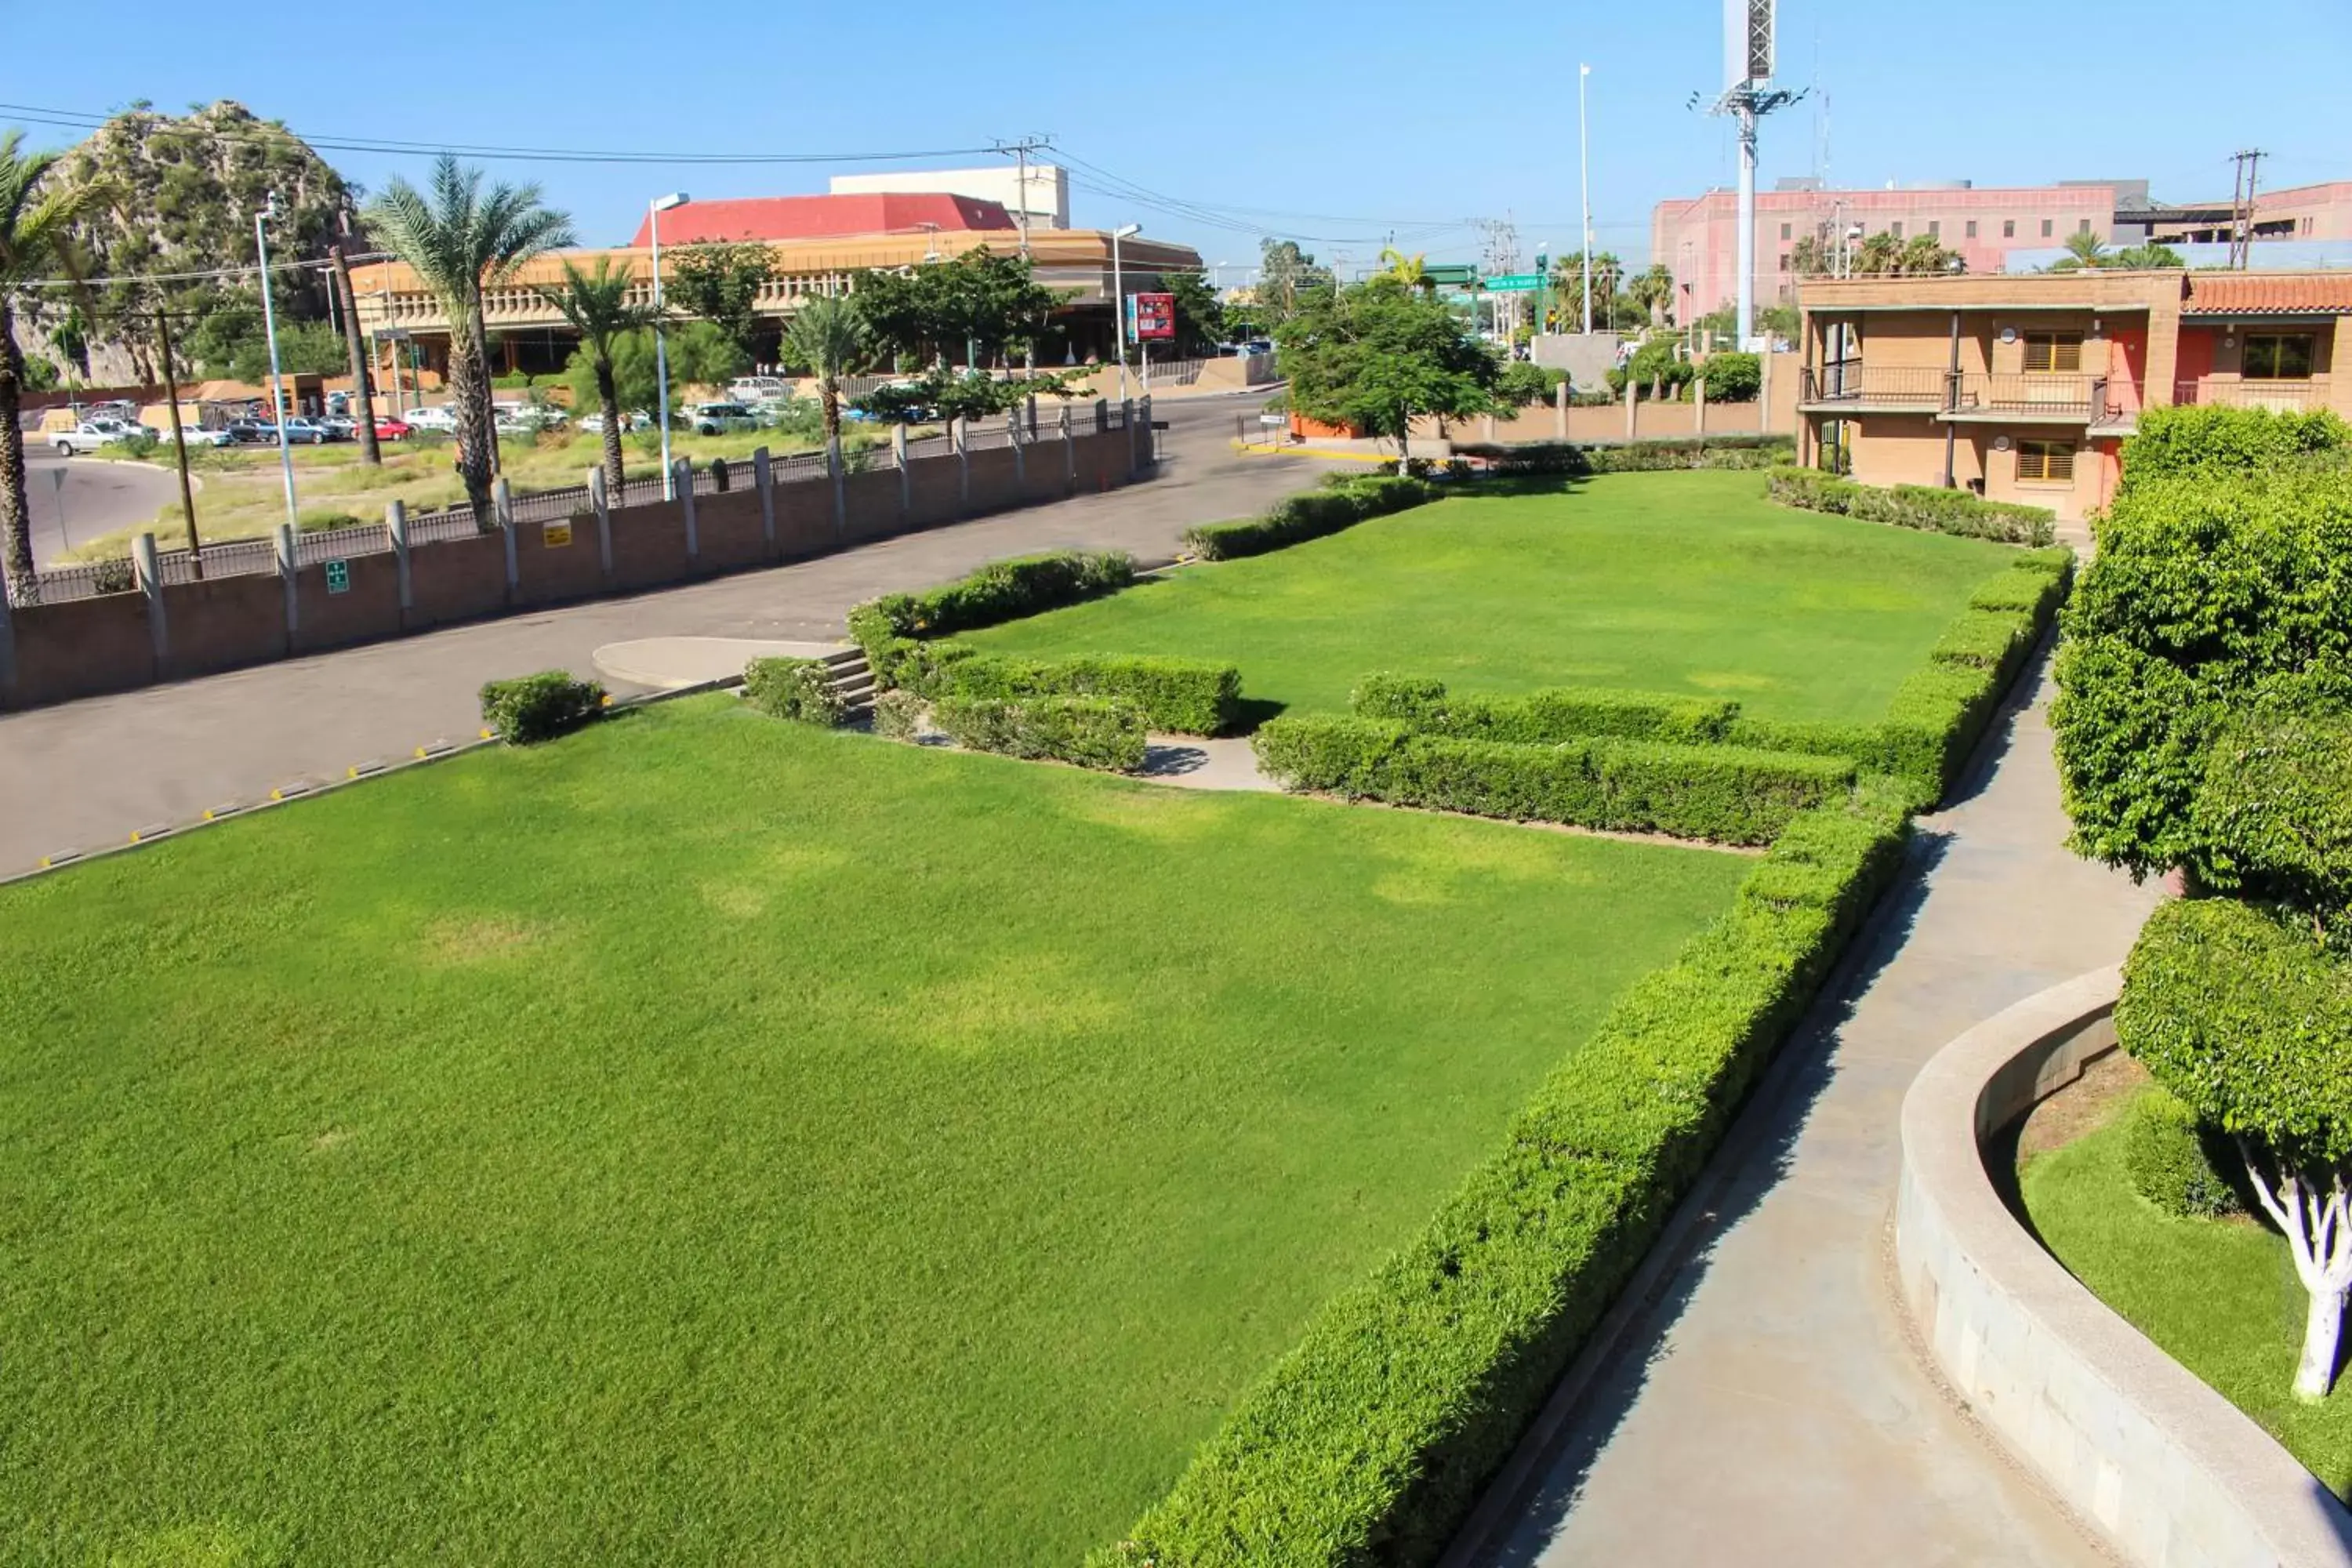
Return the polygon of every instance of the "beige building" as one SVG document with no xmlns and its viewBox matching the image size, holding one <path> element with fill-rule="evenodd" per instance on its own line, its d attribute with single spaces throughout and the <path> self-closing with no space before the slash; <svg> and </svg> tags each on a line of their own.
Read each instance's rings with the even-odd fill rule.
<svg viewBox="0 0 2352 1568">
<path fill-rule="evenodd" d="M 2146 405 L 2215 403 L 2290 408 L 2331 408 L 2352 416 L 2352 366 L 2338 372 L 2337 344 L 2352 342 L 2352 272 L 2084 270 L 2062 273 L 1816 280 L 1806 289 L 1801 332 L 1800 460 L 1813 464 L 1843 453 L 1857 481 L 1966 488 L 1990 499 L 2052 507 L 2063 518 L 2078 519 L 2113 498 L 2120 447 Z"/>
</svg>

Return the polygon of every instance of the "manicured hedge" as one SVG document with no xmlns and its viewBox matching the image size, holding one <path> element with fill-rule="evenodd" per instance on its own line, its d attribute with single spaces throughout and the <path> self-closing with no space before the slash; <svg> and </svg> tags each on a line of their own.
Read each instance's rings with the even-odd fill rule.
<svg viewBox="0 0 2352 1568">
<path fill-rule="evenodd" d="M 746 700 L 769 716 L 828 727 L 840 725 L 846 708 L 835 687 L 831 669 L 821 658 L 766 658 L 752 660 L 745 667 L 743 690 Z"/>
<path fill-rule="evenodd" d="M 971 653 L 940 663 L 934 684 L 941 694 L 1013 699 L 1042 695 L 1093 696 L 1120 700 L 1139 709 L 1152 730 L 1204 736 L 1221 734 L 1237 723 L 1240 714 L 1240 674 L 1235 667 L 1209 661 L 1157 657 L 1087 656 L 1057 659 L 1037 659 Z"/>
<path fill-rule="evenodd" d="M 1602 736 L 1700 744 L 1724 741 L 1739 709 L 1737 701 L 1597 689 L 1547 688 L 1516 699 L 1450 696 L 1444 682 L 1407 676 L 1377 674 L 1364 678 L 1351 695 L 1351 708 L 1361 718 L 1398 720 L 1423 732 L 1475 739 L 1530 743 Z"/>
<path fill-rule="evenodd" d="M 1125 552 L 1062 552 L 992 563 L 956 581 L 919 594 L 895 593 L 854 607 L 846 619 L 850 635 L 866 653 L 879 687 L 910 683 L 899 679 L 919 639 L 941 637 L 1094 597 L 1129 585 L 1135 578 L 1135 563 Z"/>
<path fill-rule="evenodd" d="M 1899 866 L 1906 826 L 1900 803 L 1868 790 L 1799 816 L 1746 881 L 1731 912 L 1685 946 L 1675 963 L 1637 983 L 1588 1042 L 1562 1062 L 1513 1123 L 1499 1150 L 1473 1173 L 1422 1233 L 1362 1284 L 1326 1303 L 1297 1346 L 1244 1398 L 1165 1497 L 1120 1540 L 1088 1559 L 1094 1568 L 1334 1568 L 1432 1562 L 1441 1553 L 1680 1199 L 1754 1077 L 1806 1008 L 1848 935 Z"/>
<path fill-rule="evenodd" d="M 2048 546 L 2054 538 L 2054 513 L 2048 509 L 1981 500 L 1967 490 L 1910 485 L 1885 488 L 1866 485 L 1808 468 L 1774 468 L 1767 478 L 1768 497 L 1783 505 L 1920 530 L 2012 543 Z"/>
<path fill-rule="evenodd" d="M 2148 407 L 2140 411 L 2134 434 L 2123 448 L 2122 490 L 2152 480 L 2183 478 L 2214 479 L 2285 468 L 2320 454 L 2352 448 L 2352 426 L 2328 410 L 2292 411 L 2199 405 Z"/>
<path fill-rule="evenodd" d="M 1141 712 L 1130 704 L 1100 698 L 1048 696 L 1014 700 L 949 695 L 932 701 L 931 721 L 961 746 L 1028 759 L 1055 759 L 1097 770 L 1132 772 L 1141 767 L 1147 752 L 1147 728 Z"/>
<path fill-rule="evenodd" d="M 1445 493 L 1440 487 L 1412 477 L 1368 475 L 1346 477 L 1322 489 L 1286 498 L 1259 517 L 1230 522 L 1197 525 L 1182 535 L 1185 546 L 1202 560 L 1219 561 L 1263 553 L 1344 530 L 1368 519 L 1424 504 Z"/>
<path fill-rule="evenodd" d="M 1455 455 L 1486 460 L 1491 472 L 1502 475 L 1557 474 L 1577 476 L 1598 473 L 1701 469 L 1760 469 L 1791 462 L 1795 454 L 1793 437 L 1768 435 L 1727 435 L 1579 445 L 1571 442 L 1454 443 Z"/>
<path fill-rule="evenodd" d="M 528 744 L 551 739 L 591 721 L 600 714 L 606 695 L 603 687 L 596 682 L 580 681 L 559 668 L 520 678 L 488 682 L 478 691 L 483 723 L 509 744 Z"/>
<path fill-rule="evenodd" d="M 2135 1191 L 2162 1211 L 2177 1217 L 2216 1217 L 2236 1212 L 2242 1206 L 2228 1171 L 2227 1141 L 2199 1124 L 2193 1109 L 2167 1090 L 2152 1085 L 2133 1100 L 2126 1110 L 2124 1161 Z"/>
<path fill-rule="evenodd" d="M 1712 745 L 1690 746 L 1601 737 L 1535 745 L 1422 734 L 1394 721 L 1309 716 L 1270 720 L 1253 739 L 1261 765 L 1288 787 L 1515 820 L 1553 822 L 1608 830 L 1650 831 L 1739 845 L 1767 843 L 1798 813 L 1849 790 L 1856 775 L 1853 761 Z"/>
</svg>

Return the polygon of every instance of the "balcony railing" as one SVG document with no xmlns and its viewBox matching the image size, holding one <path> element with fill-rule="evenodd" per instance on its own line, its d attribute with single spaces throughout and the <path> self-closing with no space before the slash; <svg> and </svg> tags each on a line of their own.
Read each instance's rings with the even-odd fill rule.
<svg viewBox="0 0 2352 1568">
<path fill-rule="evenodd" d="M 2086 420 L 2107 413 L 2105 378 L 2067 374 L 1964 373 L 1948 377 L 1952 384 L 1946 411 L 1951 415 Z"/>
<path fill-rule="evenodd" d="M 2178 404 L 2265 408 L 2283 411 L 2305 411 L 2326 405 L 2326 388 L 2309 380 L 2223 380 L 2199 379 L 2176 382 L 2174 401 Z"/>
<path fill-rule="evenodd" d="M 1845 360 L 1807 368 L 1801 373 L 1801 400 L 1809 403 L 1836 402 L 1914 407 L 1930 411 L 1945 406 L 1947 372 L 1931 367 L 1866 365 L 1857 360 Z"/>
</svg>

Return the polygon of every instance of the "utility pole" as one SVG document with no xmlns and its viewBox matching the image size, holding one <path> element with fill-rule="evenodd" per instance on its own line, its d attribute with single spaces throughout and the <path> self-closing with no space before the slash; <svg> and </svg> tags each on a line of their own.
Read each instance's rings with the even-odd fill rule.
<svg viewBox="0 0 2352 1568">
<path fill-rule="evenodd" d="M 2258 161 L 2266 154 L 2257 147 L 2239 151 L 2231 155 L 2236 167 L 2233 178 L 2232 216 L 2228 265 L 2232 269 L 2244 269 L 2250 267 Z"/>
<path fill-rule="evenodd" d="M 363 465 L 380 467 L 381 455 L 376 435 L 371 369 L 358 322 L 355 298 L 344 247 L 340 241 L 329 247 L 333 270 L 330 293 L 340 301 L 342 325 L 353 380 L 354 424 Z"/>
<path fill-rule="evenodd" d="M 153 311 L 182 499 L 188 550 L 194 576 L 200 581 L 203 576 L 203 564 L 188 459 L 179 407 L 180 399 L 173 363 L 173 352 L 167 310 L 160 296 Z"/>
</svg>

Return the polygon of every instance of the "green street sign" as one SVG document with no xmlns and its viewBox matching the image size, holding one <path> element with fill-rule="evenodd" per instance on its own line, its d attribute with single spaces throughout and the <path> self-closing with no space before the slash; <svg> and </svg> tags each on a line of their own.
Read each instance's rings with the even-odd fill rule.
<svg viewBox="0 0 2352 1568">
<path fill-rule="evenodd" d="M 350 588 L 350 573 L 348 561 L 334 560 L 327 563 L 325 568 L 327 589 L 330 595 L 341 595 L 348 592 Z"/>
<path fill-rule="evenodd" d="M 1425 280 L 1433 285 L 1441 287 L 1467 288 L 1476 281 L 1476 268 L 1473 264 L 1427 264 L 1423 268 L 1423 275 Z"/>
<path fill-rule="evenodd" d="M 1535 291 L 1542 286 L 1543 277 L 1541 273 L 1495 275 L 1485 279 L 1484 288 L 1488 291 Z"/>
</svg>

